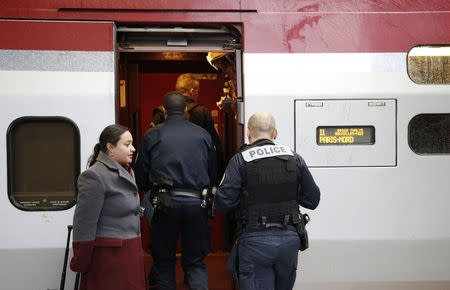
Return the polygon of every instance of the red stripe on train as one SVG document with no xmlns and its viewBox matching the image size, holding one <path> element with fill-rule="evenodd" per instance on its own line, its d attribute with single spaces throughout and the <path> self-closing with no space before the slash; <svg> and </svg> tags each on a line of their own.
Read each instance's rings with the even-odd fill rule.
<svg viewBox="0 0 450 290">
<path fill-rule="evenodd" d="M 168 1 L 156 0 L 152 1 L 144 0 L 92 0 L 88 1 L 76 0 L 48 0 L 44 1 L 28 0 L 2 0 L 0 4 L 0 8 L 9 9 L 16 9 L 57 10 L 62 8 L 79 9 L 107 9 L 118 10 L 122 9 L 139 10 L 153 10 L 166 11 L 183 10 L 187 11 L 198 10 L 219 10 L 238 11 L 249 10 L 261 12 L 384 12 L 439 11 L 450 11 L 450 2 L 443 0 L 430 0 L 426 1 L 408 0 L 366 0 L 362 1 L 348 0 L 316 0 L 312 1 L 274 0 L 194 0 L 187 1 L 183 0 L 174 0 Z"/>
<path fill-rule="evenodd" d="M 113 23 L 77 22 L 47 21 L 0 21 L 0 28 L 1 34 L 0 49 L 31 50 L 59 50 L 82 51 L 114 51 L 113 35 L 114 37 Z"/>
<path fill-rule="evenodd" d="M 298 13 L 276 14 L 262 14 L 257 17 L 250 15 L 243 17 L 245 36 L 245 52 L 284 52 L 307 53 L 324 53 L 367 52 L 371 53 L 384 52 L 407 52 L 414 46 L 420 44 L 443 43 L 450 43 L 450 12 L 436 12 L 432 13 Z"/>
<path fill-rule="evenodd" d="M 273 53 L 302 53 L 367 52 L 371 53 L 384 52 L 407 52 L 417 44 L 449 43 L 450 12 L 360 13 L 317 13 L 294 12 L 284 13 L 180 13 L 163 12 L 151 13 L 139 11 L 130 12 L 125 11 L 105 12 L 80 11 L 57 14 L 70 18 L 97 20 L 111 19 L 120 22 L 134 22 L 137 26 L 154 25 L 161 23 L 199 23 L 200 15 L 203 23 L 214 23 L 241 22 L 243 26 L 244 51 L 254 53 L 262 52 Z M 0 21 L 1 40 L 0 49 L 28 49 L 113 51 L 113 23 L 77 22 L 52 22 Z"/>
</svg>

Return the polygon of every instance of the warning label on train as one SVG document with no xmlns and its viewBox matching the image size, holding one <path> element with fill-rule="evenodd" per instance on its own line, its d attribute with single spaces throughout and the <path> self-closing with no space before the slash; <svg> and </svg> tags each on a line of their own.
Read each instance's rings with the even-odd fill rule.
<svg viewBox="0 0 450 290">
<path fill-rule="evenodd" d="M 317 144 L 320 145 L 371 145 L 375 143 L 375 128 L 372 126 L 318 126 L 316 132 Z"/>
<path fill-rule="evenodd" d="M 51 209 L 49 210 L 60 209 L 65 209 L 74 204 L 76 199 L 75 192 L 60 192 L 56 193 L 36 192 L 16 192 L 12 197 L 16 203 L 18 203 L 21 207 L 26 208 L 38 210 Z"/>
</svg>

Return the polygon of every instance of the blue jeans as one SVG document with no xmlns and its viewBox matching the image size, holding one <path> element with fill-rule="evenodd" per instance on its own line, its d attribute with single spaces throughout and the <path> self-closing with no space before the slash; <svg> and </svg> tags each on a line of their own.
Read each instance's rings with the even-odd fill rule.
<svg viewBox="0 0 450 290">
<path fill-rule="evenodd" d="M 200 206 L 200 200 L 192 198 L 171 198 L 171 208 L 167 215 L 160 215 L 157 222 L 153 221 L 151 226 L 152 252 L 155 262 L 155 269 L 157 276 L 158 289 L 176 289 L 175 269 L 177 240 L 181 232 L 182 250 L 182 267 L 189 283 L 191 289 L 208 289 L 208 277 L 206 266 L 203 261 L 209 250 L 210 234 L 210 230 L 207 223 L 207 213 L 205 209 Z"/>
<path fill-rule="evenodd" d="M 292 289 L 295 282 L 299 247 L 299 239 L 297 233 L 293 227 L 271 227 L 261 230 L 247 231 L 243 231 L 239 239 L 239 289 L 243 290 L 258 289 L 274 289 L 279 290 Z"/>
</svg>

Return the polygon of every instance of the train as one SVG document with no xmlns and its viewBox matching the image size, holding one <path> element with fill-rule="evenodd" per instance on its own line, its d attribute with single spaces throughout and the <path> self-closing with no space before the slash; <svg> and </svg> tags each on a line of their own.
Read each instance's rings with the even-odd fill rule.
<svg viewBox="0 0 450 290">
<path fill-rule="evenodd" d="M 0 5 L 0 121 L 0 211 L 0 289 L 11 290 L 59 290 L 67 235 L 67 225 L 71 225 L 77 196 L 76 179 L 84 169 L 101 130 L 108 124 L 119 123 L 130 128 L 138 149 L 140 139 L 150 125 L 153 109 L 160 104 L 165 93 L 174 89 L 175 80 L 181 73 L 194 73 L 200 81 L 199 101 L 211 110 L 227 159 L 231 158 L 246 141 L 246 121 L 254 112 L 267 111 L 274 115 L 279 133 L 276 142 L 290 147 L 304 158 L 321 190 L 321 203 L 315 211 L 304 210 L 311 218 L 308 228 L 310 249 L 300 253 L 295 289 L 450 289 L 450 177 L 450 1 L 374 0 L 315 0 L 143 1 L 139 0 L 85 1 L 74 0 L 24 1 L 3 0 Z M 230 243 L 226 217 L 219 214 L 213 223 L 212 250 L 227 254 Z M 73 289 L 75 274 L 68 269 L 65 288 Z"/>
</svg>

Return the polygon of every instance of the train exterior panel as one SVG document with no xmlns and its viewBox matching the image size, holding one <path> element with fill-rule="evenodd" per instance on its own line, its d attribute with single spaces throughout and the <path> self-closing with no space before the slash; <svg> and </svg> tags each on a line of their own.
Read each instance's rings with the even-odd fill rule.
<svg viewBox="0 0 450 290">
<path fill-rule="evenodd" d="M 364 282 L 447 281 L 448 269 L 449 232 L 446 226 L 449 215 L 447 208 L 449 184 L 445 177 L 450 165 L 449 156 L 418 155 L 412 151 L 408 143 L 408 125 L 412 118 L 418 114 L 448 112 L 450 106 L 448 98 L 448 86 L 429 86 L 421 87 L 411 82 L 406 73 L 406 53 L 372 54 L 362 54 L 280 55 L 256 54 L 243 55 L 245 60 L 246 115 L 269 110 L 277 117 L 280 142 L 294 148 L 305 157 L 307 163 L 310 156 L 314 165 L 311 171 L 320 186 L 323 195 L 320 207 L 312 213 L 311 236 L 314 240 L 311 244 L 311 250 L 300 256 L 301 270 L 296 284 L 301 290 L 301 282 L 306 281 L 313 284 L 329 282 L 328 288 L 347 287 L 349 281 Z M 361 156 L 346 154 L 349 147 L 303 148 L 315 142 L 315 128 L 308 128 L 308 122 L 328 126 L 357 125 L 371 125 L 387 119 L 389 123 L 388 130 L 395 130 L 394 136 L 390 135 L 392 142 L 375 162 L 367 161 L 360 164 L 361 158 L 377 155 L 376 148 L 371 148 Z M 348 115 L 358 113 L 343 109 L 329 119 L 321 114 L 327 102 L 341 102 L 351 109 L 354 102 L 365 102 L 367 109 L 369 101 L 386 102 L 395 99 L 392 119 L 379 112 L 380 118 L 348 119 Z M 306 102 L 324 103 L 324 107 L 305 107 Z M 340 62 L 348 63 L 344 71 L 334 71 Z M 382 126 L 377 126 L 376 138 L 383 133 Z M 347 161 L 344 165 L 335 161 L 342 157 Z M 314 160 L 317 150 L 321 150 L 320 159 Z M 367 145 L 355 145 L 356 149 L 366 149 Z M 303 110 L 296 110 L 300 101 Z M 314 129 L 307 132 L 302 132 L 302 128 Z M 307 118 L 300 114 L 309 111 Z M 392 156 L 383 164 L 386 155 Z M 341 283 L 332 287 L 336 281 Z M 431 264 L 434 270 L 428 270 Z M 385 57 L 388 61 L 380 62 Z"/>
<path fill-rule="evenodd" d="M 12 46 L 0 51 L 2 61 L 0 74 L 1 92 L 1 133 L 6 137 L 9 126 L 13 121 L 25 116 L 63 116 L 75 123 L 80 133 L 80 144 L 96 144 L 99 133 L 107 123 L 115 123 L 115 67 L 113 38 L 114 28 L 113 23 L 69 22 L 0 21 L 3 32 L 3 39 L 10 40 L 1 44 Z M 2 149 L 1 184 L 1 209 L 5 217 L 1 223 L 2 228 L 0 252 L 2 257 L 0 264 L 2 289 L 57 289 L 63 263 L 63 249 L 67 234 L 66 226 L 72 223 L 73 209 L 58 211 L 25 211 L 12 206 L 7 193 L 6 138 L 0 140 Z M 80 149 L 80 165 L 83 170 L 93 147 L 82 145 Z M 69 269 L 67 280 L 74 282 L 74 277 Z M 54 157 L 51 152 L 46 157 L 50 163 Z M 87 33 L 91 36 L 88 42 L 83 42 Z M 59 146 L 55 141 L 48 146 Z M 11 38 L 11 33 L 17 34 Z"/>
<path fill-rule="evenodd" d="M 5 137 L 13 120 L 26 116 L 61 116 L 73 121 L 80 133 L 80 166 L 83 170 L 101 129 L 108 124 L 116 122 L 119 99 L 117 76 L 117 50 L 116 27 L 125 24 L 141 27 L 163 25 L 198 27 L 205 25 L 235 25 L 242 28 L 242 68 L 243 103 L 239 118 L 246 120 L 257 111 L 269 111 L 275 116 L 279 133 L 277 141 L 294 149 L 305 158 L 322 192 L 322 200 L 316 211 L 310 212 L 310 250 L 299 253 L 299 266 L 295 289 L 450 289 L 450 230 L 448 226 L 450 197 L 450 158 L 449 154 L 418 154 L 410 147 L 409 128 L 412 118 L 422 114 L 450 114 L 449 84 L 416 84 L 408 76 L 407 57 L 411 47 L 423 44 L 449 44 L 450 4 L 442 1 L 327 1 L 174 1 L 164 4 L 160 1 L 30 1 L 7 1 L 0 3 L 0 132 Z M 4 217 L 0 222 L 0 280 L 4 289 L 58 289 L 68 224 L 72 222 L 73 208 L 59 211 L 24 211 L 14 206 L 8 197 L 7 138 L 0 140 L 0 210 Z M 374 144 L 322 146 L 317 141 L 318 127 L 353 127 L 374 127 Z M 72 289 L 73 274 L 68 271 L 67 288 Z"/>
</svg>

